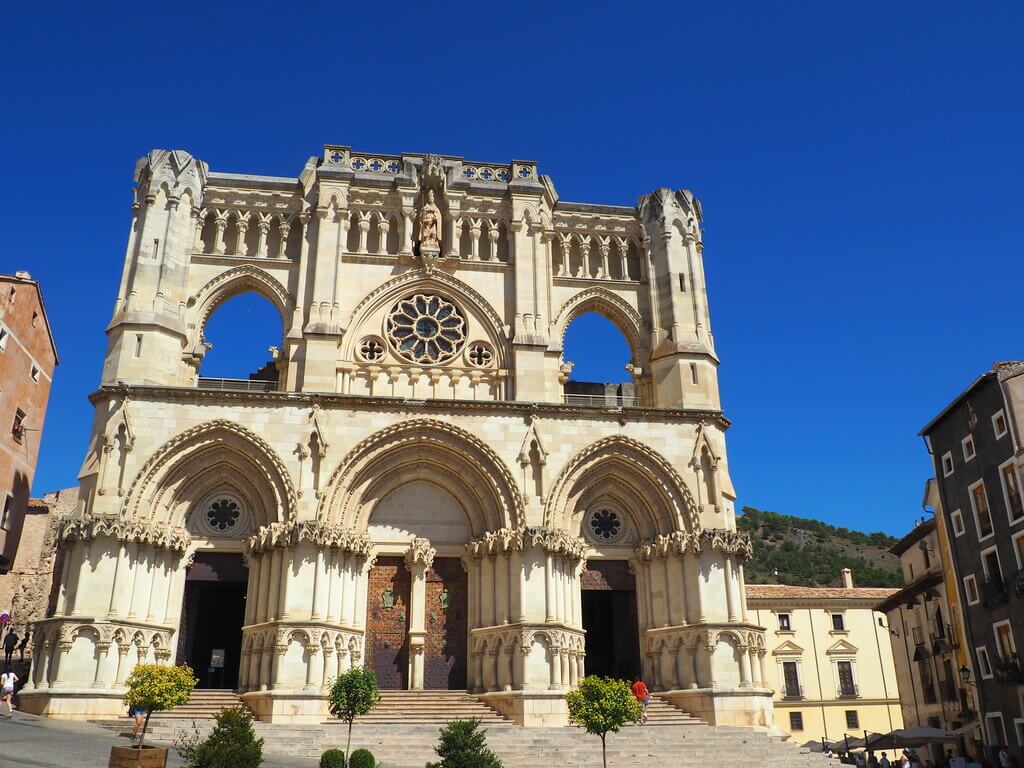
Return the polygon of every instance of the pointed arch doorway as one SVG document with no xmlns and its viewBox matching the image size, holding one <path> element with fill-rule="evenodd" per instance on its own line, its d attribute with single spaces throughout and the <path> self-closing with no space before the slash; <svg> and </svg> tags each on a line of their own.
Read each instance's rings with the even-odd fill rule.
<svg viewBox="0 0 1024 768">
<path fill-rule="evenodd" d="M 198 552 L 186 574 L 177 651 L 177 663 L 187 663 L 199 678 L 198 688 L 233 689 L 237 687 L 241 655 L 242 631 L 245 615 L 248 574 L 241 553 Z"/>
</svg>

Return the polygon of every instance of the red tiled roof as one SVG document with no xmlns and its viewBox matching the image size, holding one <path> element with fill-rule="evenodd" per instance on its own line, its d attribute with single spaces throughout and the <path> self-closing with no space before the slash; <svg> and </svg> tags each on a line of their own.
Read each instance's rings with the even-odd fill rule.
<svg viewBox="0 0 1024 768">
<path fill-rule="evenodd" d="M 885 599 L 899 590 L 890 588 L 852 588 L 830 587 L 809 587 L 778 585 L 746 585 L 746 595 L 748 599 Z"/>
</svg>

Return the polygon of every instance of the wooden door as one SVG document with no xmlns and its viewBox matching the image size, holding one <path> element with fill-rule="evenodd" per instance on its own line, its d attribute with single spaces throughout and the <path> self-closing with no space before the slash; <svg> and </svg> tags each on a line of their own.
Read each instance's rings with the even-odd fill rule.
<svg viewBox="0 0 1024 768">
<path fill-rule="evenodd" d="M 435 558 L 433 566 L 426 574 L 424 685 L 427 689 L 461 690 L 466 689 L 468 583 L 466 574 L 458 558 Z"/>
<path fill-rule="evenodd" d="M 368 575 L 366 652 L 368 656 L 367 665 L 373 669 L 377 676 L 378 684 L 381 689 L 407 689 L 409 609 L 411 579 L 402 557 L 379 557 Z"/>
</svg>

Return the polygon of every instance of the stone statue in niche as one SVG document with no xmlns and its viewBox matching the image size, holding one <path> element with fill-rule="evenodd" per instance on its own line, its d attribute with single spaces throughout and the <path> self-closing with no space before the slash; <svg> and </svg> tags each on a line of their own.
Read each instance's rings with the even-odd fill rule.
<svg viewBox="0 0 1024 768">
<path fill-rule="evenodd" d="M 418 213 L 419 229 L 419 243 L 421 250 L 425 247 L 439 248 L 442 234 L 442 219 L 440 210 L 436 204 L 434 190 L 429 190 L 426 201 L 421 207 Z"/>
</svg>

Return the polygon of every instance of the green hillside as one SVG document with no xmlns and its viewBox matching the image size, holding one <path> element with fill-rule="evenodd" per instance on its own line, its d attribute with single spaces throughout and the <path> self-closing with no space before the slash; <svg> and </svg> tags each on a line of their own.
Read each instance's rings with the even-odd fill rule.
<svg viewBox="0 0 1024 768">
<path fill-rule="evenodd" d="M 899 559 L 887 551 L 898 539 L 880 532 L 867 534 L 829 525 L 816 520 L 794 517 L 745 506 L 737 520 L 738 530 L 749 532 L 754 544 L 754 557 L 745 567 L 746 584 L 780 584 L 800 586 L 841 586 L 841 569 L 847 567 L 852 569 L 856 587 L 898 587 L 902 585 Z"/>
</svg>

